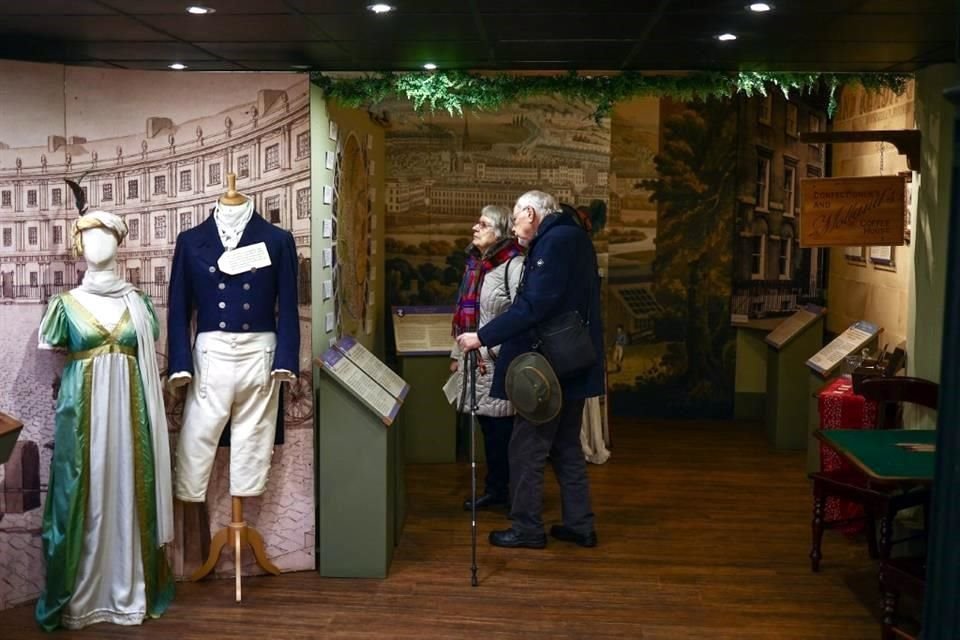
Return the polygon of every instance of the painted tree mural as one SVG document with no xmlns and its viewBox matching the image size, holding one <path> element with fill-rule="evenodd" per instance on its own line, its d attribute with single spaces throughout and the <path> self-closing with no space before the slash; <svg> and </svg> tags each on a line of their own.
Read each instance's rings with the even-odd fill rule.
<svg viewBox="0 0 960 640">
<path fill-rule="evenodd" d="M 685 384 L 686 398 L 680 414 L 717 417 L 728 416 L 732 410 L 734 353 L 733 333 L 728 325 L 732 275 L 732 252 L 736 179 L 736 122 L 734 105 L 730 101 L 709 100 L 681 104 L 665 102 L 661 149 L 655 158 L 659 178 L 642 182 L 652 193 L 651 200 L 658 205 L 656 256 L 653 267 L 655 297 L 664 310 L 657 332 L 670 343 L 667 363 L 672 370 L 685 372 L 677 382 Z"/>
</svg>

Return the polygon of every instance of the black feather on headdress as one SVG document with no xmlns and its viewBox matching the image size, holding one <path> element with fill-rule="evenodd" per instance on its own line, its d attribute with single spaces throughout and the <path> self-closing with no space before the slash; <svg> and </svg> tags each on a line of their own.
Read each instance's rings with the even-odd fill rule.
<svg viewBox="0 0 960 640">
<path fill-rule="evenodd" d="M 75 203 L 78 210 L 78 215 L 82 216 L 86 211 L 88 207 L 85 194 L 82 188 L 78 183 L 66 178 L 65 181 L 69 186 L 74 195 Z"/>
</svg>

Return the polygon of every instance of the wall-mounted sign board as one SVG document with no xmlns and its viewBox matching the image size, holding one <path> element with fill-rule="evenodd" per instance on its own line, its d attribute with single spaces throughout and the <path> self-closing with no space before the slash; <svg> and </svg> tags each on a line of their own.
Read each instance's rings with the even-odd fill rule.
<svg viewBox="0 0 960 640">
<path fill-rule="evenodd" d="M 904 245 L 905 188 L 904 177 L 897 175 L 851 178 L 808 178 L 801 181 L 800 247 L 861 246 L 883 245 L 890 246 Z"/>
</svg>

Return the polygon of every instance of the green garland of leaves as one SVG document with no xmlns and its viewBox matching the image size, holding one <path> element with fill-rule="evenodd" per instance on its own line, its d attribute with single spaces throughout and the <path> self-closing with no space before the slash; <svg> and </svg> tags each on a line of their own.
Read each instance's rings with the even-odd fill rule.
<svg viewBox="0 0 960 640">
<path fill-rule="evenodd" d="M 770 88 L 780 89 L 785 95 L 794 90 L 803 93 L 826 91 L 828 95 L 827 111 L 831 118 L 837 107 L 836 89 L 845 85 L 858 84 L 869 90 L 890 89 L 898 95 L 903 93 L 910 75 L 890 73 L 860 73 L 856 74 L 816 73 L 744 72 L 737 73 L 703 72 L 680 75 L 648 75 L 631 71 L 610 75 L 580 75 L 575 72 L 553 75 L 520 75 L 500 74 L 484 75 L 460 71 L 383 73 L 359 76 L 332 76 L 318 72 L 311 72 L 311 81 L 323 89 L 327 96 L 346 106 L 354 107 L 374 105 L 390 97 L 406 98 L 418 112 L 439 110 L 462 115 L 464 110 L 495 110 L 504 105 L 537 95 L 550 95 L 597 104 L 593 116 L 597 121 L 609 115 L 615 103 L 636 97 L 661 96 L 683 100 L 711 97 L 731 97 L 737 93 L 766 95 Z"/>
</svg>

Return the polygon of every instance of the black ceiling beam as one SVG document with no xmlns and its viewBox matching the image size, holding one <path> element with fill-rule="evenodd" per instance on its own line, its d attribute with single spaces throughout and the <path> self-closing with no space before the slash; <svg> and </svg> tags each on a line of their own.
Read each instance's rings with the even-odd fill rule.
<svg viewBox="0 0 960 640">
<path fill-rule="evenodd" d="M 655 27 L 662 17 L 672 0 L 659 0 L 657 7 L 645 25 L 635 44 L 628 53 L 621 64 L 621 69 L 628 69 L 636 57 L 640 52 Z"/>
<path fill-rule="evenodd" d="M 487 54 L 488 60 L 492 67 L 496 67 L 496 57 L 495 50 L 490 40 L 478 8 L 476 0 L 470 0 L 470 5 L 471 13 L 479 35 L 487 50 Z"/>
<path fill-rule="evenodd" d="M 340 41 L 336 40 L 320 26 L 314 18 L 293 5 L 287 0 L 283 0 L 283 5 L 288 8 L 289 13 L 305 21 L 311 31 L 321 36 L 322 41 L 329 42 L 349 57 L 351 63 L 356 64 L 356 59 L 355 50 L 350 50 L 344 47 Z M 313 60 L 304 62 L 307 64 L 314 64 Z"/>
<path fill-rule="evenodd" d="M 238 63 L 233 62 L 190 41 L 181 38 L 164 30 L 159 28 L 145 20 L 134 14 L 129 13 L 118 8 L 103 0 L 93 0 L 93 3 L 111 11 L 172 40 L 188 46 L 228 65 L 240 66 L 244 70 L 251 70 L 250 68 Z M 108 62 L 105 59 L 100 62 Z"/>
</svg>

